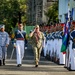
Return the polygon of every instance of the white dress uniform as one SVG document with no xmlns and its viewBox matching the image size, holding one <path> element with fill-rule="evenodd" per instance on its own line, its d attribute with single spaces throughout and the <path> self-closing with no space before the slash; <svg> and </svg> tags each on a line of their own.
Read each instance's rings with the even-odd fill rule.
<svg viewBox="0 0 75 75">
<path fill-rule="evenodd" d="M 25 44 L 24 40 L 26 37 L 26 32 L 22 30 L 23 31 L 18 30 L 16 31 L 15 32 L 16 44 L 16 48 L 17 60 L 17 65 L 21 65 L 22 64 L 22 60 L 24 56 L 24 44 L 25 46 L 24 42 Z"/>
<path fill-rule="evenodd" d="M 44 43 L 44 57 L 46 57 L 46 53 L 47 45 L 47 36 L 45 32 L 44 35 L 45 36 Z"/>
<path fill-rule="evenodd" d="M 56 63 L 59 63 L 59 39 L 58 34 L 59 36 L 59 31 L 57 31 L 56 34 Z"/>
<path fill-rule="evenodd" d="M 64 55 L 61 51 L 62 41 L 62 35 L 63 31 L 60 31 L 58 38 L 59 38 L 58 43 L 59 43 L 58 48 L 59 53 L 58 51 L 59 54 L 59 64 L 65 64 L 65 53 Z"/>
<path fill-rule="evenodd" d="M 47 43 L 45 43 L 44 52 L 44 57 L 46 57 L 47 47 Z"/>
<path fill-rule="evenodd" d="M 49 59 L 49 46 L 50 48 L 49 41 L 49 34 L 47 35 L 46 44 L 46 49 L 45 47 L 46 51 L 45 49 L 46 53 L 46 58 Z"/>
<path fill-rule="evenodd" d="M 46 57 L 47 47 L 47 35 L 45 36 L 44 47 L 44 57 Z"/>
<path fill-rule="evenodd" d="M 50 45 L 49 49 L 50 47 L 50 52 L 49 57 L 50 55 L 50 61 L 52 58 L 52 43 L 51 36 L 52 36 L 50 32 L 50 34 L 49 41 Z"/>
<path fill-rule="evenodd" d="M 72 50 L 72 42 L 73 44 L 71 37 L 69 40 L 69 45 L 67 53 L 67 63 L 66 64 L 68 65 L 66 65 L 69 70 L 71 70 L 71 66 L 72 60 L 71 62 Z"/>
<path fill-rule="evenodd" d="M 58 61 L 57 60 L 57 51 L 58 43 L 57 45 L 58 41 L 57 36 L 57 30 L 55 33 L 54 45 L 54 62 Z"/>
<path fill-rule="evenodd" d="M 50 57 L 51 49 L 50 51 L 51 46 L 50 41 L 50 32 L 48 35 L 48 42 L 47 40 L 48 46 L 47 44 L 48 48 L 48 58 L 50 61 Z"/>
<path fill-rule="evenodd" d="M 55 41 L 54 38 L 55 32 L 52 32 L 51 37 L 52 42 L 51 47 L 52 50 L 50 51 L 52 52 L 51 56 L 51 60 L 54 61 L 54 57 L 55 53 L 54 55 L 54 50 L 55 44 L 54 46 Z"/>
<path fill-rule="evenodd" d="M 54 47 L 53 44 L 54 46 L 54 40 L 53 33 L 50 33 L 50 59 L 52 60 Z"/>
<path fill-rule="evenodd" d="M 72 47 L 71 48 L 73 49 L 70 50 L 71 54 L 70 57 L 71 57 L 70 61 L 71 59 L 70 68 L 71 66 L 71 70 L 75 70 L 75 30 L 73 30 L 70 34 L 70 36 L 72 40 Z"/>
</svg>

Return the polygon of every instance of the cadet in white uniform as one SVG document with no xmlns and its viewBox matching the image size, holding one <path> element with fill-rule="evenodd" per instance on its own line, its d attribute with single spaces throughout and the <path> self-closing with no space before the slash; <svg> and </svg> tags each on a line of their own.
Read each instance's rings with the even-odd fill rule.
<svg viewBox="0 0 75 75">
<path fill-rule="evenodd" d="M 60 24 L 59 29 L 60 33 L 58 35 L 58 40 L 59 38 L 58 42 L 59 46 L 58 44 L 58 49 L 59 53 L 58 51 L 59 55 L 59 64 L 63 64 L 64 66 L 65 62 L 65 53 L 64 55 L 62 51 L 61 53 L 62 40 L 63 34 L 63 30 L 64 24 Z"/>
<path fill-rule="evenodd" d="M 23 31 L 23 24 L 19 24 L 18 26 L 18 30 L 15 31 L 16 46 L 15 45 L 16 49 L 17 59 L 17 67 L 20 67 L 22 64 L 22 60 L 24 56 L 24 44 L 25 46 L 24 42 L 25 44 L 24 40 L 26 39 L 26 33 L 27 32 Z"/>
<path fill-rule="evenodd" d="M 71 56 L 70 54 L 71 59 L 70 57 L 71 61 L 70 66 L 71 70 L 75 70 L 75 21 L 73 25 L 74 30 L 70 33 L 70 35 L 72 42 L 72 47 L 70 48 L 71 50 L 70 49 L 71 54 L 70 52 Z"/>
</svg>

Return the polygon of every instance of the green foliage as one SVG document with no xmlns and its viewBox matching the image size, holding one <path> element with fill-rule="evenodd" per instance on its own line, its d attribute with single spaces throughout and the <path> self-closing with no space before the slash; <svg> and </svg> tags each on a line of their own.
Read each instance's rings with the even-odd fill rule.
<svg viewBox="0 0 75 75">
<path fill-rule="evenodd" d="M 24 23 L 26 20 L 26 12 L 27 8 L 26 3 L 27 0 L 0 0 L 0 24 L 5 24 L 6 26 L 6 31 L 10 32 L 13 27 L 15 27 L 19 20 L 19 12 L 21 12 L 21 16 Z"/>
<path fill-rule="evenodd" d="M 45 12 L 45 14 L 48 18 L 48 24 L 56 22 L 58 22 L 58 3 L 57 2 L 55 3 L 51 6 L 49 8 L 47 12 Z"/>
</svg>

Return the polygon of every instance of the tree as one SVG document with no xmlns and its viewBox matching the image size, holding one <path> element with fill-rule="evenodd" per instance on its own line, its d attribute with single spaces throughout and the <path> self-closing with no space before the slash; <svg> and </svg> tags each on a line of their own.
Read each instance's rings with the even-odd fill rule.
<svg viewBox="0 0 75 75">
<path fill-rule="evenodd" d="M 45 11 L 45 14 L 48 18 L 48 24 L 58 22 L 58 2 L 55 2 L 52 6 L 51 5 L 46 13 Z"/>
<path fill-rule="evenodd" d="M 26 21 L 26 9 L 27 9 L 26 2 L 27 0 L 0 0 L 0 24 L 5 24 L 6 25 L 6 31 L 10 32 L 11 28 L 15 27 L 17 23 L 19 22 L 19 15 L 22 15 L 20 16 L 21 18 L 22 19 L 21 22 L 25 22 Z M 19 14 L 19 13 L 21 13 Z M 23 21 L 22 20 L 23 20 Z"/>
</svg>

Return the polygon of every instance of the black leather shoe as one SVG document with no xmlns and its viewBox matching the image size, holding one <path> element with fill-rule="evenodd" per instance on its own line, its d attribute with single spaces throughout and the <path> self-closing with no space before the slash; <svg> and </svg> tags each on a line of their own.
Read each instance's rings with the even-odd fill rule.
<svg viewBox="0 0 75 75">
<path fill-rule="evenodd" d="M 20 67 L 21 65 L 22 64 L 18 64 L 17 67 Z"/>
<path fill-rule="evenodd" d="M 0 59 L 0 66 L 2 66 L 2 61 Z"/>
<path fill-rule="evenodd" d="M 22 66 L 22 64 L 19 64 L 19 66 Z"/>
<path fill-rule="evenodd" d="M 5 65 L 5 59 L 3 59 L 3 65 Z"/>
<path fill-rule="evenodd" d="M 38 65 L 35 65 L 35 67 L 38 67 Z"/>
</svg>

